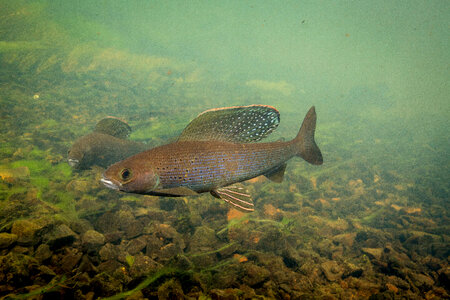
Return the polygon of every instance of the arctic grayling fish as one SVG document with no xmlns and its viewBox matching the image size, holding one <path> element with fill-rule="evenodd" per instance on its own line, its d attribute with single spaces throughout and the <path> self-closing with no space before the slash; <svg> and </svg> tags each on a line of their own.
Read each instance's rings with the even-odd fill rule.
<svg viewBox="0 0 450 300">
<path fill-rule="evenodd" d="M 87 135 L 81 137 L 76 140 L 68 152 L 68 162 L 70 166 L 76 169 L 87 169 L 95 165 L 103 167 L 107 167 L 114 163 L 150 148 L 150 145 L 145 144 L 132 141 L 126 139 L 131 131 L 131 129 L 128 124 L 114 117 L 107 117 L 98 122 L 93 132 Z"/>
<path fill-rule="evenodd" d="M 262 175 L 276 182 L 282 182 L 287 160 L 295 156 L 300 156 L 309 163 L 319 165 L 323 163 L 322 155 L 314 140 L 316 121 L 316 115 L 314 106 L 309 110 L 296 137 L 292 141 L 284 142 L 256 143 L 274 130 L 279 125 L 279 113 L 274 107 L 263 105 L 246 106 L 212 109 L 202 113 L 187 126 L 176 142 L 148 150 L 114 164 L 104 172 L 102 181 L 108 188 L 134 193 L 165 196 L 183 196 L 209 192 L 214 196 L 222 199 L 242 211 L 254 211 L 254 206 L 251 197 L 245 189 L 237 183 Z"/>
</svg>

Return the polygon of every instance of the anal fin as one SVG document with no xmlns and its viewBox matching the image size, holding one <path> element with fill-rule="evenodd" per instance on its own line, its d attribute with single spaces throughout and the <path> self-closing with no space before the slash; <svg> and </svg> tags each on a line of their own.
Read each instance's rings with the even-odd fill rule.
<svg viewBox="0 0 450 300">
<path fill-rule="evenodd" d="M 233 185 L 231 186 L 223 187 L 216 190 L 211 191 L 211 193 L 214 197 L 219 198 L 223 200 L 231 205 L 235 208 L 241 211 L 246 212 L 250 212 L 254 211 L 254 206 L 253 201 L 250 195 L 244 187 L 240 185 Z"/>
<path fill-rule="evenodd" d="M 285 163 L 275 168 L 264 174 L 263 175 L 272 181 L 277 182 L 275 183 L 280 183 L 283 181 L 284 175 L 286 168 L 287 165 Z"/>
</svg>

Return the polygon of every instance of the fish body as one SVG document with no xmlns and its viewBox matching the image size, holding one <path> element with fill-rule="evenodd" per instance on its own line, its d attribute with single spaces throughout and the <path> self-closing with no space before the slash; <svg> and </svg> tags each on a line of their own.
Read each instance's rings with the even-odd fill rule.
<svg viewBox="0 0 450 300">
<path fill-rule="evenodd" d="M 88 169 L 94 165 L 103 167 L 107 167 L 114 163 L 150 148 L 149 145 L 125 139 L 131 130 L 127 124 L 115 118 L 109 117 L 100 121 L 93 132 L 77 139 L 68 151 L 68 162 L 70 166 L 76 169 Z"/>
<path fill-rule="evenodd" d="M 200 120 L 195 120 L 191 122 L 176 142 L 151 149 L 135 155 L 111 166 L 104 172 L 102 182 L 108 187 L 128 192 L 153 195 L 172 196 L 184 196 L 207 192 L 228 202 L 238 209 L 245 211 L 253 211 L 253 205 L 250 195 L 241 187 L 234 184 L 262 175 L 278 182 L 282 180 L 287 161 L 296 155 L 313 164 L 323 164 L 322 155 L 314 140 L 316 117 L 314 106 L 308 113 L 296 138 L 287 142 L 253 143 L 247 142 L 261 139 L 275 129 L 279 121 L 279 116 L 274 108 L 265 106 L 248 106 L 237 108 L 230 108 L 207 111 L 206 116 L 199 115 Z M 219 137 L 213 133 L 221 129 Z"/>
</svg>

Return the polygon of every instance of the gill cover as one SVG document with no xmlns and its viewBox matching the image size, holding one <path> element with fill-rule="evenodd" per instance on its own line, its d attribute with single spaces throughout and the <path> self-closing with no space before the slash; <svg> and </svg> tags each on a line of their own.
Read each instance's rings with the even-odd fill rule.
<svg viewBox="0 0 450 300">
<path fill-rule="evenodd" d="M 153 191 L 158 188 L 160 181 L 159 176 L 152 169 L 146 170 L 135 170 L 132 168 L 126 168 L 126 167 L 119 170 L 117 176 L 120 185 L 119 189 L 123 191 L 144 194 Z"/>
</svg>

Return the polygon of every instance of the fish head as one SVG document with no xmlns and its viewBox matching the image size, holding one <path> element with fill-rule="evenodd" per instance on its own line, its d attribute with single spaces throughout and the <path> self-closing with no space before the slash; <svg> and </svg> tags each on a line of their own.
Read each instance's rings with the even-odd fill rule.
<svg viewBox="0 0 450 300">
<path fill-rule="evenodd" d="M 131 193 L 146 194 L 157 189 L 160 183 L 159 177 L 152 166 L 148 162 L 127 159 L 112 165 L 103 173 L 102 183 L 109 188 Z"/>
<path fill-rule="evenodd" d="M 82 139 L 80 139 L 76 141 L 68 151 L 67 159 L 68 163 L 72 168 L 77 169 L 81 168 L 84 159 L 86 154 L 90 151 L 87 146 Z"/>
</svg>

